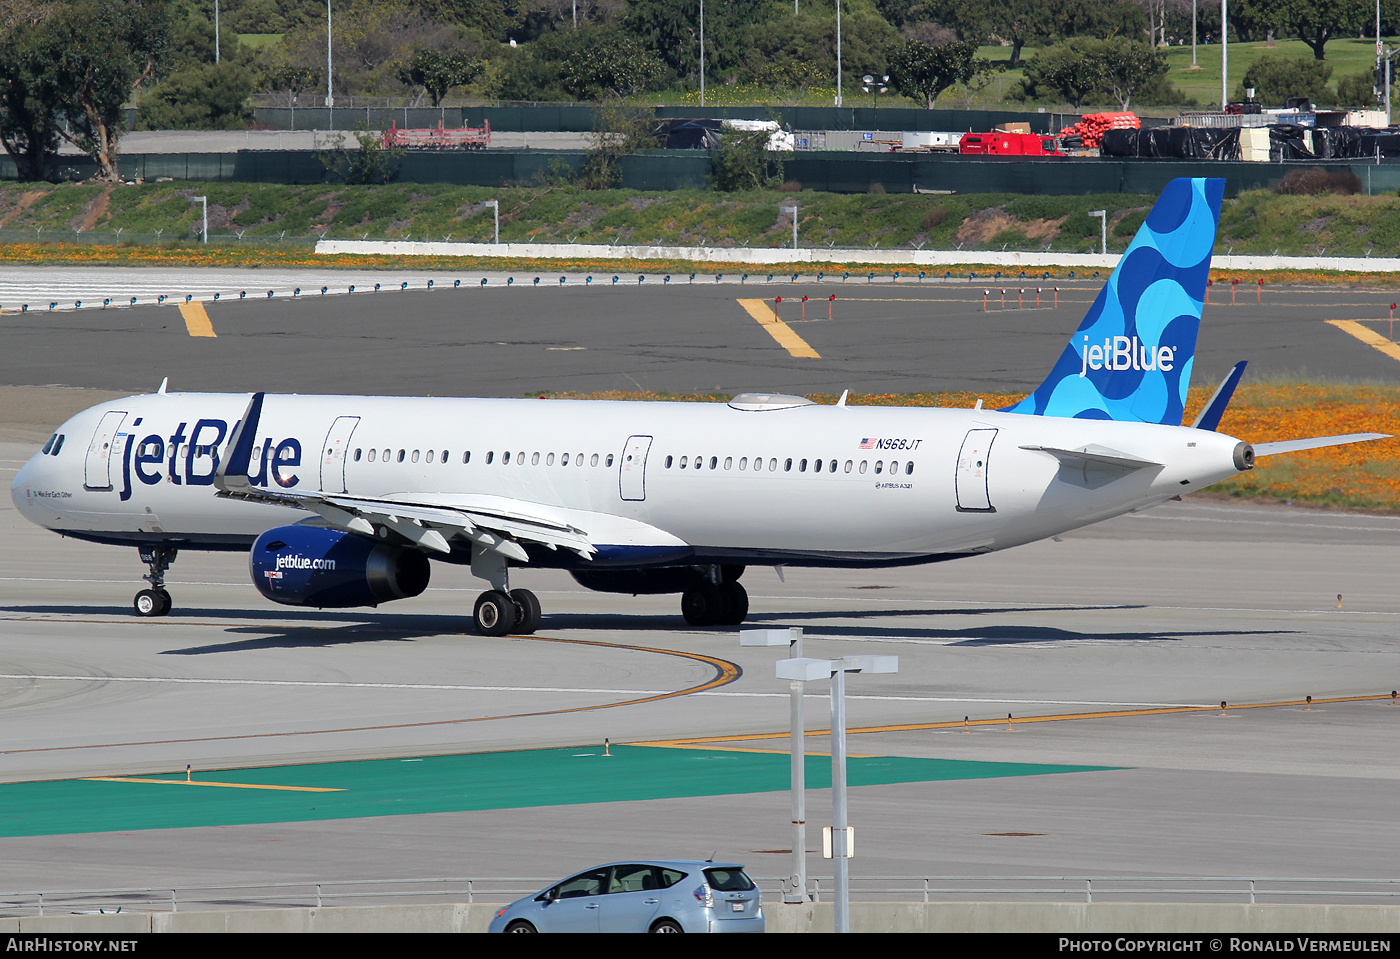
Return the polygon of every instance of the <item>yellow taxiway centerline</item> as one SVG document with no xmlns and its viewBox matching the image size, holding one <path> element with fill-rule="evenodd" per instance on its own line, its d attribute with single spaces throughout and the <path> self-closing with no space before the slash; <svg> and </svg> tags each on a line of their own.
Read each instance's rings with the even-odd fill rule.
<svg viewBox="0 0 1400 959">
<path fill-rule="evenodd" d="M 794 357 L 805 358 L 820 358 L 819 354 L 785 323 L 778 319 L 773 309 L 765 300 L 755 299 L 739 299 L 738 302 L 760 326 L 772 336 L 774 340 Z"/>
<path fill-rule="evenodd" d="M 1393 359 L 1400 360 L 1400 346 L 1376 332 L 1364 326 L 1359 321 L 1345 320 L 1326 320 L 1325 322 L 1332 325 L 1385 354 Z"/>
<path fill-rule="evenodd" d="M 260 784 L 248 784 L 148 778 L 120 777 L 84 777 L 86 781 L 165 784 L 201 786 L 288 791 L 321 792 L 347 791 L 343 788 L 323 787 L 306 787 Z"/>
<path fill-rule="evenodd" d="M 198 302 L 179 303 L 179 309 L 184 319 L 189 335 L 193 337 L 216 337 L 212 324 L 203 304 Z"/>
</svg>

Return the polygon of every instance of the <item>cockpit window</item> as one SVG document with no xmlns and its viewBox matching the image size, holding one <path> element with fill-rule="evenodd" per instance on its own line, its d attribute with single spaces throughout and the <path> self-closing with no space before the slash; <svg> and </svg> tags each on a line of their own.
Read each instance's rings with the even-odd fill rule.
<svg viewBox="0 0 1400 959">
<path fill-rule="evenodd" d="M 58 433 L 54 433 L 44 446 L 42 450 L 42 454 L 47 455 L 50 453 L 58 437 Z"/>
<path fill-rule="evenodd" d="M 65 436 L 64 434 L 58 434 L 51 455 L 57 456 L 62 448 L 64 442 Z"/>
</svg>

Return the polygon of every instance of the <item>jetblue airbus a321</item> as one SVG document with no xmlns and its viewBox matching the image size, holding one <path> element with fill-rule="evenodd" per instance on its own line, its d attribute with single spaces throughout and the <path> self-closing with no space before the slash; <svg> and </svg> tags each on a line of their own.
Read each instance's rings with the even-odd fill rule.
<svg viewBox="0 0 1400 959">
<path fill-rule="evenodd" d="M 62 535 L 139 549 L 150 586 L 134 597 L 137 614 L 160 617 L 172 609 L 163 576 L 179 550 L 248 550 L 252 583 L 269 600 L 298 607 L 358 607 L 416 596 L 428 586 L 432 560 L 466 565 L 490 586 L 475 602 L 475 625 L 482 634 L 531 633 L 540 625 L 540 603 L 531 591 L 509 586 L 513 567 L 563 567 L 587 588 L 618 593 L 679 593 L 685 621 L 696 626 L 741 624 L 749 606 L 740 578 L 747 565 L 876 567 L 948 560 L 1017 546 L 1169 500 L 1253 467 L 1256 456 L 1379 438 L 1371 433 L 1255 445 L 1215 431 L 1244 366 L 1239 363 L 1192 426 L 1181 426 L 1224 181 L 1184 178 L 1169 183 L 1044 383 L 1023 401 L 1001 410 L 832 406 L 788 395 L 744 394 L 725 404 L 178 393 L 159 392 L 103 404 L 70 418 L 12 482 L 13 501 L 28 519 Z"/>
</svg>

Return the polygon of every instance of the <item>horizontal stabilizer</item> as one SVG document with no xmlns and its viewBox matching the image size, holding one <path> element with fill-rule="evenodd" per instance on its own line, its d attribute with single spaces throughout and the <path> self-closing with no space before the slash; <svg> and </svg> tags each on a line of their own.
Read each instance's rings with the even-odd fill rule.
<svg viewBox="0 0 1400 959">
<path fill-rule="evenodd" d="M 1126 470 L 1130 470 L 1163 465 L 1157 462 L 1134 457 L 1116 450 L 1096 444 L 1089 444 L 1079 449 L 1066 449 L 1044 446 L 1026 445 L 1019 448 L 1048 453 L 1062 460 L 1076 465 L 1080 464 L 1117 467 Z"/>
<path fill-rule="evenodd" d="M 1253 448 L 1256 457 L 1274 455 L 1380 439 L 1389 438 L 1391 434 L 1369 433 L 1350 434 L 1254 444 Z"/>
</svg>

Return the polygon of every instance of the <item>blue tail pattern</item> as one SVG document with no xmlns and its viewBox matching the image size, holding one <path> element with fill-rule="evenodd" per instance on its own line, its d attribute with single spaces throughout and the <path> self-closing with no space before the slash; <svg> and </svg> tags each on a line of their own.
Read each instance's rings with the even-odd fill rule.
<svg viewBox="0 0 1400 959">
<path fill-rule="evenodd" d="M 1046 380 L 1030 395 L 1006 411 L 1029 414 L 1179 425 L 1182 421 L 1225 180 L 1196 178 L 1169 182 Z"/>
</svg>

